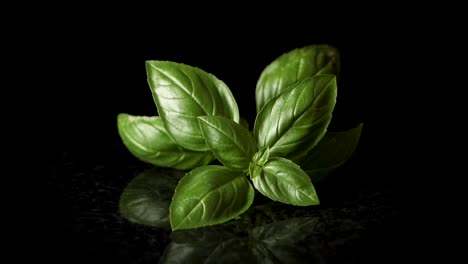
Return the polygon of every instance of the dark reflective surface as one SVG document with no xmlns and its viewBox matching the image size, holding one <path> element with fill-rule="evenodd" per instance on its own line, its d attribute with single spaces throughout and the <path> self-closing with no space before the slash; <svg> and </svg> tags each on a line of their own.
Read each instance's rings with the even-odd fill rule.
<svg viewBox="0 0 468 264">
<path fill-rule="evenodd" d="M 124 164 L 109 166 L 97 166 L 67 162 L 68 158 L 65 154 L 62 171 L 71 177 L 72 189 L 69 196 L 72 207 L 72 232 L 75 245 L 74 249 L 82 255 L 83 261 L 102 261 L 118 263 L 304 263 L 352 263 L 373 262 L 389 253 L 387 247 L 395 236 L 388 233 L 400 213 L 394 203 L 390 194 L 382 192 L 359 190 L 347 200 L 337 193 L 336 198 L 319 206 L 299 207 L 270 202 L 257 194 L 256 205 L 239 218 L 222 225 L 197 229 L 171 232 L 169 228 L 148 227 L 130 222 L 119 214 L 119 203 L 120 195 L 130 181 L 139 176 L 164 177 L 168 175 L 167 170 L 138 165 L 130 166 Z M 333 186 L 317 185 L 318 189 L 326 198 Z M 335 178 L 339 184 L 341 178 Z"/>
<path fill-rule="evenodd" d="M 237 222 L 217 227 L 213 227 L 190 231 L 178 231 L 171 234 L 171 242 L 166 249 L 161 262 L 166 263 L 271 263 L 308 263 L 313 259 L 320 259 L 320 255 L 316 256 L 315 244 L 305 240 L 314 230 L 318 222 L 318 218 L 308 217 L 299 217 L 250 227 L 247 223 Z"/>
<path fill-rule="evenodd" d="M 169 208 L 177 185 L 180 179 L 185 175 L 185 171 L 155 167 L 143 171 L 136 176 L 131 181 L 123 191 L 120 198 L 119 207 L 120 214 L 129 221 L 134 223 L 157 227 L 170 227 L 169 216 Z"/>
<path fill-rule="evenodd" d="M 4 179 L 15 178 L 22 182 L 17 185 L 4 185 L 3 191 L 11 191 L 8 202 L 26 197 L 13 212 L 4 210 L 7 219 L 20 222 L 18 230 L 25 230 L 24 235 L 13 232 L 21 247 L 16 257 L 32 257 L 25 262 L 73 263 L 157 263 L 175 240 L 169 229 L 136 225 L 122 218 L 118 212 L 120 194 L 132 179 L 147 168 L 130 155 L 121 142 L 116 127 L 116 116 L 122 112 L 151 116 L 157 112 L 148 89 L 143 60 L 172 60 L 199 67 L 216 75 L 231 88 L 241 111 L 252 127 L 255 117 L 254 88 L 259 75 L 263 68 L 281 53 L 305 45 L 327 43 L 336 46 L 342 54 L 342 74 L 340 79 L 338 99 L 330 131 L 342 131 L 364 122 L 364 129 L 356 160 L 338 172 L 333 179 L 316 186 L 322 205 L 310 208 L 286 207 L 279 210 L 286 212 L 276 219 L 260 213 L 252 228 L 294 218 L 313 217 L 319 218 L 305 241 L 316 241 L 315 245 L 321 245 L 319 254 L 323 263 L 430 263 L 448 241 L 437 238 L 440 233 L 448 233 L 442 219 L 453 220 L 440 211 L 449 204 L 442 202 L 443 190 L 453 191 L 439 185 L 449 182 L 453 175 L 445 176 L 449 163 L 443 164 L 447 135 L 446 116 L 449 69 L 442 62 L 442 55 L 454 57 L 454 48 L 438 36 L 443 9 L 438 5 L 428 14 L 426 5 L 370 5 L 352 2 L 346 7 L 329 1 L 321 8 L 315 0 L 306 5 L 285 2 L 251 9 L 254 5 L 208 6 L 196 9 L 184 8 L 179 1 L 153 1 L 148 5 L 136 1 L 112 5 L 94 2 L 89 4 L 38 2 L 27 10 L 27 5 L 21 10 L 30 26 L 27 32 L 17 31 L 24 38 L 24 54 L 18 55 L 17 94 L 17 141 L 18 171 L 27 177 L 5 174 Z M 31 190 L 23 190 L 24 184 L 32 179 Z M 299 242 L 300 248 L 309 248 L 310 244 Z M 450 80 L 459 79 L 451 73 Z"/>
<path fill-rule="evenodd" d="M 297 209 L 274 203 L 253 208 L 239 219 L 223 225 L 192 230 L 172 232 L 170 236 L 172 242 L 166 247 L 161 263 L 358 263 L 375 260 L 372 255 L 374 248 L 370 243 L 378 242 L 377 238 L 372 238 L 370 232 L 382 230 L 385 221 L 391 221 L 393 211 L 384 209 L 382 204 L 374 207 L 362 203 L 352 207 L 342 208 L 316 209 L 317 208 Z M 382 199 L 382 194 L 374 194 L 370 199 Z M 375 214 L 380 209 L 382 214 L 377 218 Z"/>
</svg>

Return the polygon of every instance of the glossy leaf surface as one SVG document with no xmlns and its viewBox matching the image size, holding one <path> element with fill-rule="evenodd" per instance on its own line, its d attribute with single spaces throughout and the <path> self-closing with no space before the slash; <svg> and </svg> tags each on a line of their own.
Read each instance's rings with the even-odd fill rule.
<svg viewBox="0 0 468 264">
<path fill-rule="evenodd" d="M 338 76 L 340 68 L 340 61 L 339 54 L 336 48 L 328 45 L 313 45 L 293 50 L 280 56 L 264 69 L 257 83 L 256 92 L 256 98 L 257 112 L 259 112 L 267 102 L 274 98 L 297 82 L 301 81 L 309 77 L 319 74 L 330 74 Z"/>
<path fill-rule="evenodd" d="M 266 196 L 275 201 L 289 204 L 302 206 L 315 205 L 319 204 L 319 199 L 308 175 L 296 164 L 286 159 L 277 157 L 272 159 L 263 166 L 261 175 L 252 178 L 252 181 L 256 189 Z"/>
<path fill-rule="evenodd" d="M 166 61 L 146 61 L 146 67 L 148 80 L 159 114 L 163 119 L 165 126 L 169 133 L 176 143 L 188 149 L 196 151 L 203 151 L 209 149 L 204 139 L 198 123 L 197 117 L 208 115 L 214 116 L 215 115 L 223 116 L 239 123 L 239 113 L 236 101 L 228 87 L 221 81 L 214 76 L 200 69 L 183 64 Z"/>
<path fill-rule="evenodd" d="M 222 223 L 232 219 L 247 210 L 253 202 L 254 194 L 253 188 L 242 172 L 234 171 L 225 167 L 212 165 L 196 168 L 189 173 L 179 182 L 170 207 L 170 218 L 172 229 L 174 230 L 194 228 Z"/>
<path fill-rule="evenodd" d="M 247 169 L 252 158 L 256 151 L 256 144 L 252 134 L 244 127 L 227 118 L 216 116 L 205 116 L 203 117 L 199 117 L 199 123 L 207 144 L 213 152 L 217 159 L 227 167 L 236 170 L 243 170 Z"/>
<path fill-rule="evenodd" d="M 174 142 L 166 130 L 161 117 L 134 116 L 126 114 L 118 114 L 118 128 L 119 134 L 124 144 L 131 153 L 139 159 L 147 163 L 162 167 L 169 167 L 182 170 L 186 170 L 201 166 L 207 165 L 213 158 L 212 152 L 201 152 L 185 149 Z"/>
<path fill-rule="evenodd" d="M 258 115 L 255 122 L 254 131 L 255 138 L 259 148 L 269 146 L 270 150 L 270 156 L 285 156 L 296 151 L 306 151 L 314 147 L 319 140 L 323 137 L 331 120 L 333 111 L 336 101 L 337 92 L 336 79 L 333 75 L 318 75 L 306 79 L 269 102 L 261 111 Z"/>
</svg>

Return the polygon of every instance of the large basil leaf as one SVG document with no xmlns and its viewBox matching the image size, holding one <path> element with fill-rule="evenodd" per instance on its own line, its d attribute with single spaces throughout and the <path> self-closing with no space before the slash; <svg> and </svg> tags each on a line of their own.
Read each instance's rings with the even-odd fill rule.
<svg viewBox="0 0 468 264">
<path fill-rule="evenodd" d="M 311 178 L 314 183 L 321 180 L 347 161 L 352 155 L 357 147 L 361 133 L 363 124 L 361 123 L 360 125 L 347 131 L 339 132 L 328 132 L 318 144 L 316 147 L 309 152 L 307 158 L 302 163 L 302 168 Z"/>
<path fill-rule="evenodd" d="M 243 170 L 247 169 L 252 158 L 256 151 L 256 144 L 252 134 L 244 127 L 227 118 L 216 116 L 205 116 L 203 117 L 199 117 L 199 123 L 207 144 L 213 152 L 217 159 L 225 166 L 234 170 Z"/>
<path fill-rule="evenodd" d="M 185 149 L 174 142 L 166 130 L 160 117 L 134 116 L 126 114 L 118 114 L 118 130 L 121 138 L 124 144 L 127 148 L 134 156 L 143 161 L 161 167 L 169 167 L 182 170 L 190 169 L 208 164 L 213 158 L 212 152 L 199 152 Z"/>
<path fill-rule="evenodd" d="M 120 211 L 121 215 L 130 221 L 135 223 L 159 227 L 169 227 L 169 208 L 171 200 L 178 182 L 185 173 L 182 171 L 160 168 L 155 167 L 144 171 L 135 177 L 126 187 L 120 197 Z"/>
<path fill-rule="evenodd" d="M 289 204 L 302 206 L 315 205 L 319 204 L 319 199 L 309 177 L 298 165 L 287 159 L 277 157 L 272 159 L 263 166 L 262 174 L 251 177 L 255 188 L 263 194 L 273 200 Z"/>
<path fill-rule="evenodd" d="M 160 115 L 163 119 L 165 126 L 176 143 L 188 149 L 198 151 L 203 151 L 209 149 L 205 142 L 197 120 L 197 116 L 214 115 L 224 116 L 239 123 L 239 111 L 235 100 L 229 88 L 221 81 L 214 76 L 200 69 L 186 65 L 167 61 L 147 61 L 146 66 L 148 81 L 156 104 Z"/>
<path fill-rule="evenodd" d="M 234 171 L 225 167 L 212 165 L 197 168 L 193 170 L 182 179 L 176 189 L 170 208 L 170 216 L 171 226 L 173 230 L 194 228 L 222 223 L 227 221 L 241 214 L 249 208 L 253 201 L 254 195 L 254 190 L 247 179 L 242 172 Z"/>
<path fill-rule="evenodd" d="M 318 75 L 308 78 L 300 82 L 266 104 L 257 116 L 254 127 L 254 135 L 259 148 L 270 146 L 270 156 L 285 156 L 290 153 L 298 150 L 307 151 L 314 147 L 317 143 L 324 135 L 332 117 L 332 112 L 336 103 L 337 89 L 335 76 L 331 75 Z"/>
<path fill-rule="evenodd" d="M 293 50 L 280 56 L 264 69 L 257 83 L 256 92 L 256 99 L 257 113 L 261 110 L 266 103 L 297 82 L 318 74 L 330 74 L 338 76 L 340 65 L 340 60 L 338 51 L 333 47 L 326 45 L 313 45 Z"/>
</svg>

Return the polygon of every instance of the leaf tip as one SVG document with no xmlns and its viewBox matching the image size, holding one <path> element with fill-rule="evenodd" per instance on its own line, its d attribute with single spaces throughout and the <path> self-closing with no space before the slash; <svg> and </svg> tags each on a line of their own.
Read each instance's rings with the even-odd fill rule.
<svg viewBox="0 0 468 264">
<path fill-rule="evenodd" d="M 146 66 L 150 66 L 151 65 L 156 64 L 161 61 L 153 60 L 146 60 L 145 63 Z"/>
<path fill-rule="evenodd" d="M 150 73 L 155 69 L 159 69 L 160 68 L 162 63 L 164 63 L 164 61 L 152 60 L 146 60 L 145 62 L 145 66 L 147 73 L 147 77 L 149 78 L 151 77 Z"/>
<path fill-rule="evenodd" d="M 362 121 L 356 128 L 360 130 L 362 130 L 362 129 L 364 125 L 364 124 Z"/>
<path fill-rule="evenodd" d="M 146 60 L 145 63 L 145 68 L 148 70 L 150 68 L 154 61 L 150 60 Z"/>
<path fill-rule="evenodd" d="M 174 225 L 172 221 L 170 221 L 170 226 L 172 231 L 176 231 L 181 229 L 177 226 L 175 225 Z"/>
<path fill-rule="evenodd" d="M 126 123 L 131 115 L 124 113 L 119 113 L 117 116 L 117 127 L 119 131 L 120 134 L 124 128 Z"/>
<path fill-rule="evenodd" d="M 120 113 L 117 115 L 117 119 L 120 120 L 128 118 L 129 115 L 126 113 Z"/>
<path fill-rule="evenodd" d="M 314 197 L 313 201 L 311 205 L 320 205 L 320 201 L 317 195 L 314 195 Z"/>
</svg>

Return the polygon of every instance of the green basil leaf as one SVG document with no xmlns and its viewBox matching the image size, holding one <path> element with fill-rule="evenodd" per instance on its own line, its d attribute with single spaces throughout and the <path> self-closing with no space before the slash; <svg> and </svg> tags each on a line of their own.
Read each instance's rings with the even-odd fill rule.
<svg viewBox="0 0 468 264">
<path fill-rule="evenodd" d="M 126 114 L 118 114 L 118 130 L 123 143 L 132 154 L 139 159 L 147 163 L 162 167 L 169 167 L 177 169 L 184 170 L 206 165 L 213 160 L 213 155 L 209 152 L 199 152 L 185 149 L 175 143 L 166 130 L 160 117 L 134 116 Z"/>
<path fill-rule="evenodd" d="M 131 222 L 152 226 L 161 227 L 169 227 L 169 208 L 171 200 L 178 182 L 185 173 L 177 170 L 158 168 L 156 167 L 151 169 L 146 170 L 139 174 L 130 182 L 121 195 L 119 205 L 121 215 Z"/>
<path fill-rule="evenodd" d="M 362 123 L 358 126 L 349 130 L 341 132 L 328 132 L 315 148 L 310 151 L 306 159 L 302 163 L 302 168 L 311 178 L 314 183 L 321 180 L 347 161 L 351 157 L 358 145 L 363 125 Z"/>
<path fill-rule="evenodd" d="M 256 151 L 256 144 L 252 134 L 247 129 L 231 120 L 220 116 L 204 116 L 198 118 L 202 132 L 207 144 L 213 152 L 217 159 L 225 166 L 234 170 L 243 170 L 247 169 L 252 158 Z"/>
<path fill-rule="evenodd" d="M 270 146 L 270 156 L 284 156 L 300 149 L 301 150 L 307 151 L 314 147 L 317 143 L 324 135 L 332 117 L 332 112 L 336 103 L 337 89 L 335 76 L 331 75 L 316 75 L 300 82 L 266 104 L 257 116 L 254 127 L 254 135 L 259 148 Z"/>
<path fill-rule="evenodd" d="M 262 172 L 262 168 L 266 163 L 269 159 L 269 150 L 268 146 L 262 148 L 256 153 L 255 153 L 249 166 L 248 172 L 251 178 L 255 177 L 260 176 Z"/>
<path fill-rule="evenodd" d="M 265 165 L 266 163 L 269 159 L 270 154 L 269 147 L 267 146 L 260 149 L 259 150 L 253 157 L 252 160 L 256 165 L 261 166 Z"/>
<path fill-rule="evenodd" d="M 264 69 L 257 83 L 256 92 L 256 99 L 257 113 L 261 110 L 266 103 L 297 82 L 318 74 L 330 74 L 338 76 L 340 65 L 340 60 L 338 51 L 333 47 L 326 45 L 313 45 L 293 50 L 280 56 Z"/>
<path fill-rule="evenodd" d="M 262 167 L 261 167 L 257 165 L 252 165 L 250 166 L 249 167 L 249 172 L 248 172 L 252 180 L 254 178 L 262 175 Z"/>
<path fill-rule="evenodd" d="M 239 123 L 239 113 L 236 101 L 228 87 L 221 81 L 214 76 L 200 69 L 186 65 L 165 61 L 147 61 L 146 66 L 148 81 L 156 104 L 160 115 L 163 119 L 165 126 L 175 142 L 185 148 L 196 151 L 204 151 L 209 149 L 205 142 L 197 120 L 197 116 L 216 115 L 225 117 L 233 120 Z"/>
<path fill-rule="evenodd" d="M 254 190 L 245 176 L 240 172 L 234 171 L 225 167 L 212 165 L 197 168 L 188 173 L 179 183 L 170 206 L 170 220 L 172 229 L 174 230 L 195 228 L 222 223 L 232 219 L 246 211 L 253 202 L 254 194 Z"/>
<path fill-rule="evenodd" d="M 315 205 L 319 204 L 319 199 L 309 177 L 298 165 L 287 159 L 277 157 L 272 159 L 264 165 L 261 175 L 251 178 L 256 189 L 266 196 L 275 201 L 289 204 L 302 206 Z"/>
</svg>

